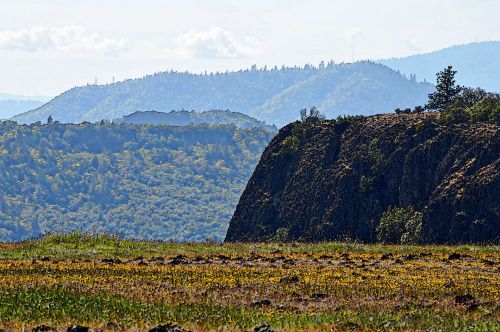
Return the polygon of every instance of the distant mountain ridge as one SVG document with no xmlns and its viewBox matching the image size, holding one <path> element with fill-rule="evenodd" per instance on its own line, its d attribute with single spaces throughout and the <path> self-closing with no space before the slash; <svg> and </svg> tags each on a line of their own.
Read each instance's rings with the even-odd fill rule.
<svg viewBox="0 0 500 332">
<path fill-rule="evenodd" d="M 486 41 L 454 46 L 429 53 L 419 54 L 407 57 L 388 59 L 377 61 L 387 66 L 408 75 L 415 74 L 417 80 L 421 81 L 426 80 L 431 82 L 435 81 L 436 73 L 451 64 L 458 72 L 456 78 L 458 84 L 474 87 L 479 87 L 494 92 L 500 92 L 500 48 L 500 41 Z"/>
<path fill-rule="evenodd" d="M 17 115 L 42 106 L 45 102 L 34 100 L 0 100 L 0 119 L 7 119 Z"/>
<path fill-rule="evenodd" d="M 62 94 L 40 108 L 12 118 L 19 123 L 31 123 L 46 120 L 50 114 L 55 120 L 67 123 L 96 122 L 105 119 L 116 119 L 136 111 L 187 109 L 200 111 L 214 109 L 228 109 L 252 116 L 267 123 L 282 126 L 297 119 L 299 109 L 317 105 L 330 119 L 341 114 L 371 114 L 392 112 L 396 107 L 412 107 L 423 103 L 434 88 L 431 84 L 418 83 L 410 80 L 383 65 L 370 62 L 359 62 L 352 64 L 331 64 L 317 68 L 312 66 L 264 70 L 256 69 L 225 73 L 200 75 L 187 73 L 167 72 L 103 86 L 91 85 L 72 89 Z"/>
<path fill-rule="evenodd" d="M 182 111 L 172 111 L 167 113 L 154 111 L 136 112 L 125 116 L 119 119 L 113 120 L 114 123 L 139 124 L 160 125 L 180 126 L 205 124 L 216 125 L 234 124 L 238 128 L 242 129 L 259 128 L 263 128 L 272 131 L 277 131 L 277 128 L 244 114 L 227 110 L 213 110 L 201 112 L 181 110 Z"/>
<path fill-rule="evenodd" d="M 37 108 L 49 101 L 53 97 L 43 96 L 29 96 L 19 95 L 4 93 L 0 92 L 0 120 L 4 119 L 8 119 L 19 114 L 21 114 Z"/>
<path fill-rule="evenodd" d="M 21 95 L 6 93 L 4 93 L 0 92 L 0 100 L 20 100 L 24 101 L 29 100 L 42 102 L 46 102 L 50 101 L 53 97 L 47 96 L 39 96 Z"/>
</svg>

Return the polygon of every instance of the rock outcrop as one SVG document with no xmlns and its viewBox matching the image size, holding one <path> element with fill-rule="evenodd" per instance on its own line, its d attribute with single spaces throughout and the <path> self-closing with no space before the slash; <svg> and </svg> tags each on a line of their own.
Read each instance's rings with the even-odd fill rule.
<svg viewBox="0 0 500 332">
<path fill-rule="evenodd" d="M 366 242 L 376 242 L 375 230 L 383 213 L 391 207 L 413 207 L 422 213 L 422 243 L 498 243 L 500 236 L 500 131 L 498 125 L 480 122 L 449 125 L 440 124 L 438 112 L 418 114 L 383 115 L 340 121 L 310 121 L 306 123 L 295 122 L 284 127 L 266 149 L 241 198 L 230 224 L 226 238 L 227 242 L 280 240 L 285 241 L 324 241 L 348 239 Z"/>
</svg>

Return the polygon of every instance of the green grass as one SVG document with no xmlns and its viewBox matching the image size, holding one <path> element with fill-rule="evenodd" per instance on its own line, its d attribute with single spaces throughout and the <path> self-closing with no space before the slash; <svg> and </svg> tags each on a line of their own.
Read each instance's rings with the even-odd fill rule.
<svg viewBox="0 0 500 332">
<path fill-rule="evenodd" d="M 110 323 L 120 326 L 145 328 L 168 322 L 172 322 L 187 328 L 212 328 L 216 326 L 225 326 L 235 330 L 242 330 L 268 323 L 274 328 L 290 330 L 315 328 L 320 329 L 333 326 L 339 328 L 390 329 L 403 330 L 408 326 L 421 330 L 489 331 L 498 330 L 498 324 L 460 317 L 449 313 L 441 313 L 430 309 L 404 308 L 387 312 L 354 311 L 341 309 L 330 313 L 313 314 L 309 313 L 301 314 L 284 311 L 267 312 L 249 308 L 214 305 L 206 303 L 196 303 L 171 305 L 167 304 L 150 304 L 103 295 L 92 296 L 70 292 L 61 287 L 50 289 L 27 289 L 20 291 L 0 291 L 0 325 L 8 326 L 18 322 L 16 326 L 27 328 L 42 324 L 53 326 L 66 326 L 78 324 L 86 326 L 105 326 Z"/>
<path fill-rule="evenodd" d="M 285 253 L 317 253 L 338 252 L 342 253 L 357 252 L 378 253 L 382 254 L 389 253 L 417 253 L 424 252 L 445 253 L 460 252 L 465 253 L 484 252 L 500 252 L 500 246 L 475 246 L 471 245 L 451 246 L 407 246 L 385 245 L 378 244 L 368 245 L 353 243 L 337 243 L 333 242 L 312 244 L 300 243 L 291 244 L 271 243 L 266 244 L 260 243 L 223 244 L 187 243 L 124 240 L 115 236 L 105 235 L 92 235 L 76 233 L 72 233 L 64 235 L 49 235 L 38 240 L 29 240 L 14 244 L 0 245 L 0 260 L 28 260 L 46 257 L 53 259 L 65 259 L 69 258 L 88 259 L 96 259 L 122 257 L 151 257 L 159 255 L 176 255 L 181 254 L 191 256 L 201 255 L 236 254 L 247 254 L 252 253 L 263 254 L 279 250 Z"/>
</svg>

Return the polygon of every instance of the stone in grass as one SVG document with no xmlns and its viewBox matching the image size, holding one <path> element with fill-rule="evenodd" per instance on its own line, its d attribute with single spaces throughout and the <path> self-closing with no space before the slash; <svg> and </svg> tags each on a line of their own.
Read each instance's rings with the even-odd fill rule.
<svg viewBox="0 0 500 332">
<path fill-rule="evenodd" d="M 56 331 L 56 329 L 52 327 L 45 325 L 41 325 L 32 329 L 32 332 L 49 332 Z"/>
<path fill-rule="evenodd" d="M 271 301 L 268 299 L 264 299 L 259 301 L 254 301 L 252 304 L 252 306 L 257 307 L 269 306 L 271 305 Z"/>
<path fill-rule="evenodd" d="M 406 260 L 411 260 L 416 259 L 416 256 L 413 254 L 406 254 L 408 255 L 404 255 L 403 258 Z"/>
<path fill-rule="evenodd" d="M 470 294 L 467 294 L 463 295 L 459 295 L 455 296 L 455 303 L 459 304 L 463 304 L 467 305 L 473 302 L 475 302 L 476 299 L 471 295 Z"/>
<path fill-rule="evenodd" d="M 123 330 L 124 328 L 124 327 L 116 323 L 112 322 L 108 322 L 106 325 L 106 328 L 109 330 Z"/>
<path fill-rule="evenodd" d="M 299 280 L 298 276 L 294 275 L 290 276 L 284 276 L 280 279 L 280 283 L 287 283 L 287 284 L 291 283 L 295 283 L 299 282 Z"/>
<path fill-rule="evenodd" d="M 171 323 L 168 323 L 164 325 L 159 325 L 149 330 L 149 332 L 191 332 L 188 330 L 184 329 L 181 327 Z"/>
<path fill-rule="evenodd" d="M 89 327 L 79 326 L 81 325 L 77 325 L 75 326 L 71 326 L 67 328 L 67 332 L 87 332 L 89 331 Z"/>
<path fill-rule="evenodd" d="M 462 258 L 460 257 L 462 256 L 458 253 L 453 253 L 449 255 L 448 260 L 454 260 Z"/>
<path fill-rule="evenodd" d="M 266 323 L 254 328 L 253 331 L 254 332 L 274 332 L 269 324 Z"/>
<path fill-rule="evenodd" d="M 177 265 L 187 263 L 185 262 L 186 256 L 185 256 L 181 254 L 174 257 L 173 257 L 169 263 L 171 265 Z"/>
<path fill-rule="evenodd" d="M 316 300 L 323 299 L 324 299 L 328 297 L 328 294 L 322 293 L 313 293 L 311 296 L 312 299 L 318 299 Z"/>
<path fill-rule="evenodd" d="M 392 258 L 393 256 L 393 254 L 391 253 L 386 253 L 381 256 L 381 260 L 387 260 Z"/>
</svg>

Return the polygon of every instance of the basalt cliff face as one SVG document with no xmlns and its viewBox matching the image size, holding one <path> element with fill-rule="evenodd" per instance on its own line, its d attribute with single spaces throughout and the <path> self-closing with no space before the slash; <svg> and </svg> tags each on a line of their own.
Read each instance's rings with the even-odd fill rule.
<svg viewBox="0 0 500 332">
<path fill-rule="evenodd" d="M 284 241 L 326 241 L 348 239 L 375 243 L 376 228 L 383 213 L 391 207 L 413 207 L 422 213 L 422 243 L 498 243 L 500 236 L 500 131 L 498 125 L 483 122 L 441 125 L 437 113 L 416 114 L 382 115 L 347 121 L 310 121 L 306 123 L 295 122 L 284 127 L 265 150 L 240 200 L 230 224 L 226 238 L 227 242 L 267 241 L 276 239 Z"/>
</svg>

